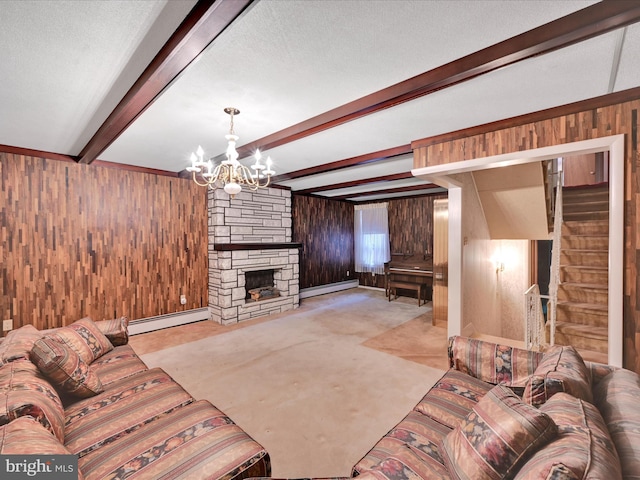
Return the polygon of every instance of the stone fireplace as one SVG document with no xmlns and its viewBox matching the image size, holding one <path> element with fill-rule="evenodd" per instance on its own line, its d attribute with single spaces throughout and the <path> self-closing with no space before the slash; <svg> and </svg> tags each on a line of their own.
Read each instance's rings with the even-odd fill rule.
<svg viewBox="0 0 640 480">
<path fill-rule="evenodd" d="M 291 194 L 289 190 L 273 188 L 261 189 L 255 192 L 244 189 L 232 199 L 222 188 L 208 191 L 209 229 L 209 313 L 211 319 L 224 325 L 291 310 L 299 306 L 299 244 L 291 242 Z M 279 296 L 253 301 L 247 299 L 247 276 L 254 277 L 260 271 L 265 272 L 258 276 L 272 275 L 272 286 L 279 290 Z"/>
</svg>

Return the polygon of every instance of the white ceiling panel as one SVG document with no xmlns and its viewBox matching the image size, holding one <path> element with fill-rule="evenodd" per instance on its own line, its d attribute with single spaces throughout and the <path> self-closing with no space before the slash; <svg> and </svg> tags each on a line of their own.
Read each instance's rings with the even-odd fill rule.
<svg viewBox="0 0 640 480">
<path fill-rule="evenodd" d="M 422 191 L 415 191 L 399 193 L 379 195 L 374 194 L 366 196 L 352 198 L 351 200 L 359 202 L 371 202 L 379 200 L 384 201 L 394 198 L 400 198 L 409 196 L 430 195 L 445 193 L 448 191 L 443 188 L 438 188 L 436 189 L 430 189 Z"/>
<path fill-rule="evenodd" d="M 180 78 L 119 138 L 99 157 L 105 160 L 179 172 L 189 165 L 189 154 L 201 144 L 208 156 L 216 156 L 226 149 L 224 135 L 228 129 L 228 118 L 222 110 L 230 105 L 241 110 L 236 122 L 236 132 L 244 144 L 381 89 L 594 3 L 590 1 L 546 1 L 524 2 L 502 1 L 458 1 L 452 2 L 343 0 L 331 1 L 270 0 L 259 2 L 213 43 L 205 54 Z M 465 36 L 460 35 L 460 25 L 464 25 Z M 291 167 L 283 165 L 283 171 L 290 171 Z"/>
<path fill-rule="evenodd" d="M 5 144 L 65 154 L 77 154 L 90 138 L 146 67 L 194 4 L 195 0 L 165 1 L 96 0 L 76 1 L 3 0 L 0 5 L 0 46 L 0 84 L 0 144 Z"/>
<path fill-rule="evenodd" d="M 628 27 L 624 39 L 623 48 L 621 53 L 620 62 L 617 74 L 615 86 L 615 91 L 624 90 L 638 86 L 640 82 L 640 24 L 635 24 Z"/>
<path fill-rule="evenodd" d="M 400 156 L 385 160 L 375 162 L 361 166 L 350 167 L 331 172 L 279 182 L 280 185 L 287 186 L 295 190 L 299 190 L 317 187 L 323 185 L 340 183 L 365 179 L 388 175 L 400 172 L 409 172 L 413 167 L 413 154 Z"/>
<path fill-rule="evenodd" d="M 404 187 L 412 187 L 418 185 L 431 185 L 430 182 L 415 178 L 417 179 L 410 179 L 398 180 L 387 182 L 378 182 L 365 185 L 333 190 L 320 193 L 329 197 L 334 196 L 350 195 L 377 190 L 390 189 Z"/>
<path fill-rule="evenodd" d="M 268 151 L 275 162 L 276 170 L 283 173 L 358 155 L 366 144 L 368 151 L 376 151 L 409 143 L 414 140 L 486 123 L 605 94 L 608 84 L 609 70 L 600 67 L 604 64 L 610 65 L 615 38 L 615 32 L 570 47 L 515 64 L 410 102 L 402 104 Z"/>
</svg>

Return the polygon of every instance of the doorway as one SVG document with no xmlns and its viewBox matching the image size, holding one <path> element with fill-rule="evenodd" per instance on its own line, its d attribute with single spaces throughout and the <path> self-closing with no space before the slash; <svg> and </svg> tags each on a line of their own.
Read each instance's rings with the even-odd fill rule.
<svg viewBox="0 0 640 480">
<path fill-rule="evenodd" d="M 461 335 L 463 324 L 461 280 L 464 274 L 462 266 L 463 246 L 461 213 L 463 208 L 462 199 L 462 185 L 454 178 L 456 174 L 491 168 L 496 168 L 548 160 L 559 157 L 603 153 L 609 156 L 609 240 L 608 327 L 608 360 L 611 365 L 622 366 L 623 356 L 623 281 L 624 221 L 624 135 L 611 136 L 530 150 L 416 169 L 412 170 L 413 175 L 449 189 L 449 244 L 448 335 Z"/>
</svg>

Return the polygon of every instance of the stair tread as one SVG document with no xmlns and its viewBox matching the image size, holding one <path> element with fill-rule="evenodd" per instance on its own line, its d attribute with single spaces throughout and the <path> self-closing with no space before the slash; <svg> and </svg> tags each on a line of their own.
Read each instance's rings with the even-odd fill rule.
<svg viewBox="0 0 640 480">
<path fill-rule="evenodd" d="M 564 286 L 596 290 L 608 290 L 608 285 L 606 284 L 587 283 L 581 282 L 583 283 L 575 282 L 564 282 L 559 285 Z"/>
<path fill-rule="evenodd" d="M 556 331 L 559 331 L 567 335 L 579 336 L 596 339 L 608 339 L 608 327 L 599 327 L 583 324 L 578 324 L 567 322 L 556 322 Z"/>
<path fill-rule="evenodd" d="M 606 271 L 608 270 L 608 266 L 593 266 L 589 265 L 585 266 L 572 264 L 567 264 L 569 265 L 561 265 L 561 268 L 567 269 L 584 270 L 589 270 Z"/>
<path fill-rule="evenodd" d="M 592 310 L 607 313 L 608 311 L 608 306 L 599 304 L 588 303 L 584 303 L 565 301 L 558 301 L 557 304 L 559 306 L 571 306 L 587 310 Z"/>
</svg>

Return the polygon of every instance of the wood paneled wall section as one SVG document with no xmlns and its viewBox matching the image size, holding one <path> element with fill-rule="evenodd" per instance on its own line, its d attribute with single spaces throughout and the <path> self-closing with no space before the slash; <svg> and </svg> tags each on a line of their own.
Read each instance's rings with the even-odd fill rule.
<svg viewBox="0 0 640 480">
<path fill-rule="evenodd" d="M 624 367 L 640 373 L 640 314 L 638 264 L 640 260 L 640 220 L 637 215 L 640 204 L 640 162 L 638 136 L 638 112 L 640 108 L 640 99 L 630 97 L 628 101 L 564 114 L 551 111 L 548 118 L 530 121 L 524 116 L 521 123 L 516 125 L 518 119 L 511 119 L 508 126 L 498 124 L 491 130 L 476 132 L 463 138 L 446 139 L 437 137 L 414 142 L 414 168 L 437 165 L 572 142 L 625 133 L 625 224 L 624 237 L 625 241 L 624 307 Z"/>
<path fill-rule="evenodd" d="M 354 278 L 354 253 L 353 238 L 354 218 L 353 205 L 346 202 L 292 194 L 292 219 L 293 225 L 292 240 L 303 244 L 300 260 L 300 288 L 306 288 L 338 282 Z"/>
<path fill-rule="evenodd" d="M 447 194 L 442 195 L 392 199 L 387 201 L 388 205 L 390 247 L 391 253 L 416 254 L 433 253 L 433 200 L 437 198 L 446 198 Z M 361 285 L 385 288 L 384 276 L 378 275 L 374 276 L 369 273 L 357 273 Z"/>
<path fill-rule="evenodd" d="M 0 320 L 13 318 L 15 328 L 30 323 L 40 329 L 66 325 L 86 315 L 98 320 L 125 315 L 135 319 L 207 306 L 207 285 L 208 279 L 206 190 L 187 180 L 171 177 L 4 153 L 0 153 L 0 248 L 2 263 L 0 270 Z M 187 295 L 187 305 L 180 305 L 179 294 Z"/>
</svg>

